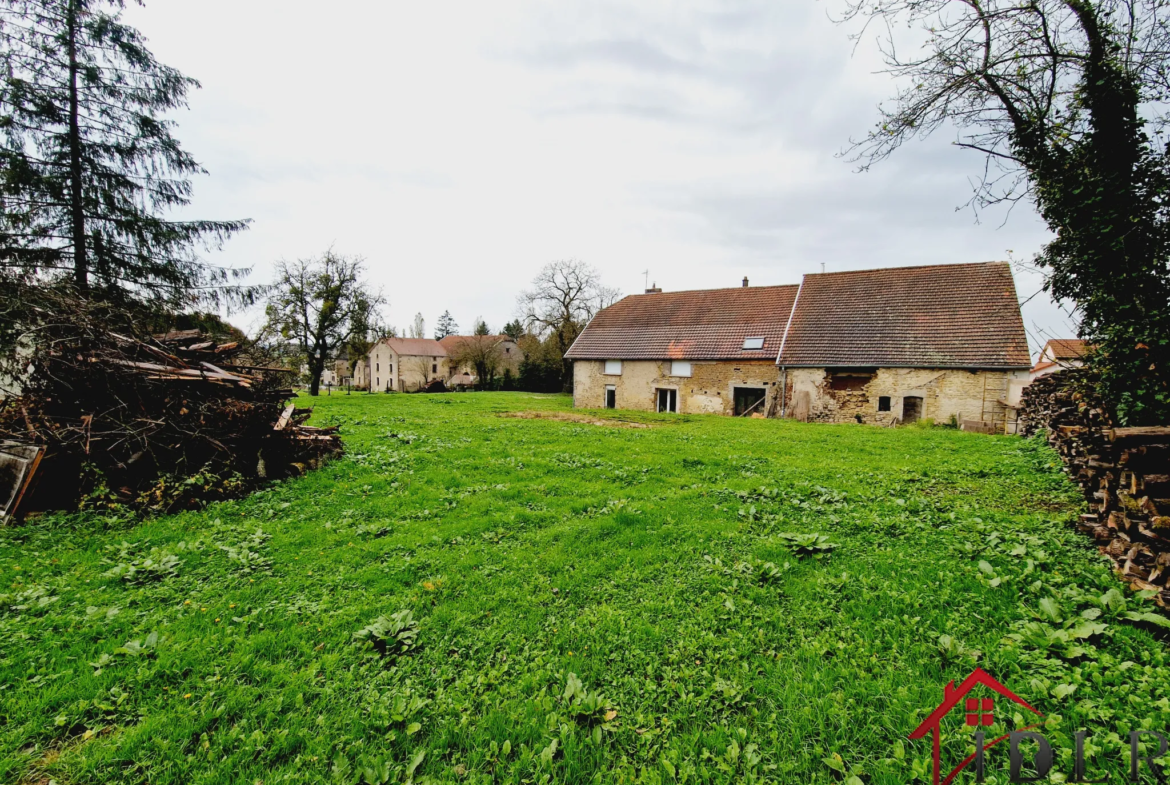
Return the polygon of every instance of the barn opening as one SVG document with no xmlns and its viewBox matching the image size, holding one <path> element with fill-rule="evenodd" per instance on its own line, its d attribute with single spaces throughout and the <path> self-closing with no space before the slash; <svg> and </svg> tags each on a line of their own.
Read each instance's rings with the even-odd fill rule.
<svg viewBox="0 0 1170 785">
<path fill-rule="evenodd" d="M 829 389 L 833 391 L 861 391 L 876 375 L 875 369 L 841 369 L 829 371 L 828 375 Z"/>
<path fill-rule="evenodd" d="M 766 388 L 744 387 L 733 387 L 734 416 L 742 416 L 748 413 L 763 412 L 763 403 L 766 393 Z"/>
<path fill-rule="evenodd" d="M 661 413 L 664 412 L 677 412 L 677 390 L 670 388 L 657 388 L 657 411 Z"/>
<path fill-rule="evenodd" d="M 903 398 L 902 415 L 902 421 L 905 423 L 910 423 L 918 421 L 922 415 L 922 410 L 923 398 L 918 396 L 907 396 Z"/>
<path fill-rule="evenodd" d="M 612 385 L 607 385 L 605 389 L 605 408 L 610 409 L 616 409 L 616 387 Z"/>
<path fill-rule="evenodd" d="M 878 401 L 878 412 L 887 412 L 891 411 L 891 396 L 879 396 Z"/>
</svg>

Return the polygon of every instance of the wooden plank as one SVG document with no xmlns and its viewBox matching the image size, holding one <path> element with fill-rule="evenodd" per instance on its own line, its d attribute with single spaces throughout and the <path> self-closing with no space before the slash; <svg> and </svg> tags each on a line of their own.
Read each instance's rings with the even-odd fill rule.
<svg viewBox="0 0 1170 785">
<path fill-rule="evenodd" d="M 43 457 L 45 450 L 44 446 L 23 444 L 16 442 L 0 442 L 0 522 L 6 522 L 17 513 L 21 502 L 30 485 Z"/>
<path fill-rule="evenodd" d="M 295 404 L 290 403 L 285 409 L 272 430 L 279 431 L 283 430 L 291 419 L 295 410 Z"/>
</svg>

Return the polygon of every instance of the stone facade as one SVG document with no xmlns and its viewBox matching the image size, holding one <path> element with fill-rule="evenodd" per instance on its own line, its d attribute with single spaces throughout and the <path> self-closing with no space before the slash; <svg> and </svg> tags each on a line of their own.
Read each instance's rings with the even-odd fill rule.
<svg viewBox="0 0 1170 785">
<path fill-rule="evenodd" d="M 674 364 L 668 360 L 629 360 L 621 362 L 621 374 L 606 374 L 606 361 L 580 360 L 574 362 L 574 407 L 579 408 L 605 408 L 607 387 L 614 386 L 615 408 L 648 411 L 658 410 L 658 389 L 675 390 L 678 413 L 735 414 L 736 388 L 762 392 L 767 398 L 752 411 L 762 414 L 774 406 L 773 401 L 778 392 L 779 372 L 771 361 L 689 361 L 691 376 L 673 376 Z"/>
<path fill-rule="evenodd" d="M 1014 414 L 1003 403 L 1008 397 L 1013 381 L 1027 377 L 1027 371 L 900 368 L 857 369 L 790 368 L 780 371 L 785 380 L 784 407 L 786 414 L 813 421 L 888 424 L 895 419 L 899 422 L 913 421 L 915 402 L 906 399 L 919 399 L 917 419 L 928 419 L 938 422 L 973 420 L 999 425 L 1014 420 Z"/>
<path fill-rule="evenodd" d="M 378 342 L 369 353 L 369 371 L 374 391 L 384 391 L 397 392 L 417 390 L 436 378 L 444 379 L 448 377 L 446 357 L 437 354 L 425 355 L 414 355 L 400 354 L 384 342 Z"/>
</svg>

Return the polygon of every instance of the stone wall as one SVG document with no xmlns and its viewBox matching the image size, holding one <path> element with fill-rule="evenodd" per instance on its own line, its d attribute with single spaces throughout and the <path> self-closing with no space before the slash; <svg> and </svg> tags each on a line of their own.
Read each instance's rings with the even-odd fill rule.
<svg viewBox="0 0 1170 785">
<path fill-rule="evenodd" d="M 579 408 L 604 408 L 606 386 L 613 385 L 616 389 L 616 408 L 651 411 L 657 410 L 657 390 L 661 388 L 676 389 L 678 398 L 678 412 L 683 413 L 734 414 L 734 387 L 756 388 L 765 391 L 766 401 L 756 411 L 762 412 L 773 407 L 773 401 L 778 391 L 778 370 L 771 361 L 732 362 L 728 361 L 691 361 L 691 377 L 671 376 L 672 361 L 623 361 L 621 375 L 605 375 L 603 361 L 578 360 L 574 362 L 574 407 Z"/>
<path fill-rule="evenodd" d="M 971 420 L 1003 424 L 1010 418 L 1010 412 L 1001 402 L 1007 398 L 1010 381 L 1027 372 L 953 370 L 949 369 L 888 368 L 850 371 L 804 368 L 786 369 L 785 407 L 789 417 L 795 415 L 811 421 L 840 422 L 858 422 L 887 425 L 893 421 L 904 422 L 908 419 L 904 407 L 907 396 L 921 398 L 920 418 L 939 422 Z M 890 411 L 880 411 L 880 398 L 889 397 Z"/>
</svg>

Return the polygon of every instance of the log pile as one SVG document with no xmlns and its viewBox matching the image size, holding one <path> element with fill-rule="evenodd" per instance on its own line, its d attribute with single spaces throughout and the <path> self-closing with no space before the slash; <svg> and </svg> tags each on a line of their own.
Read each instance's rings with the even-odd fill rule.
<svg viewBox="0 0 1170 785">
<path fill-rule="evenodd" d="M 1106 411 L 1079 383 L 1087 372 L 1065 371 L 1040 378 L 1025 389 L 1021 417 L 1025 436 L 1046 430 L 1048 440 L 1061 456 L 1067 473 L 1079 486 L 1091 511 L 1081 516 L 1077 528 L 1094 539 L 1102 553 L 1111 559 L 1118 576 L 1137 589 L 1157 591 L 1156 602 L 1170 608 L 1170 427 L 1115 428 Z"/>
<path fill-rule="evenodd" d="M 81 323 L 37 346 L 31 353 L 20 396 L 0 402 L 0 441 L 44 447 L 44 457 L 19 512 L 93 506 L 169 511 L 245 493 L 261 481 L 301 474 L 342 449 L 336 428 L 316 428 L 304 424 L 312 412 L 287 402 L 293 394 L 288 370 L 242 364 L 238 342 L 219 343 L 196 331 L 173 332 L 140 339 Z"/>
</svg>

